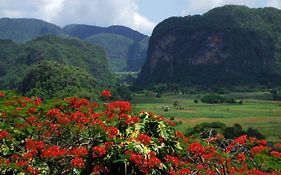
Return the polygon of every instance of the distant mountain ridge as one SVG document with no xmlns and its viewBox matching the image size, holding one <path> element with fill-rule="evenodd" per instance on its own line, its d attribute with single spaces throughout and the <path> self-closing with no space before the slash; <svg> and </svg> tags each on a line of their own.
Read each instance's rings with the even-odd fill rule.
<svg viewBox="0 0 281 175">
<path fill-rule="evenodd" d="M 60 27 L 42 20 L 35 19 L 17 18 L 0 18 L 0 39 L 8 39 L 12 40 L 16 42 L 25 42 L 33 39 L 39 36 L 50 34 L 63 37 L 76 37 L 86 41 L 94 45 L 97 45 L 104 48 L 107 54 L 111 69 L 111 70 L 116 71 L 139 71 L 145 60 L 148 43 L 148 36 L 147 36 L 127 27 L 118 25 L 106 27 L 102 27 L 80 24 L 71 24 L 61 28 Z M 112 42 L 117 44 L 113 45 L 111 44 Z M 131 42 L 128 45 L 128 40 Z M 122 66 L 119 65 L 122 63 Z"/>
<path fill-rule="evenodd" d="M 67 25 L 62 29 L 64 33 L 69 35 L 70 36 L 75 36 L 79 38 L 84 39 L 90 36 L 102 33 L 106 33 L 115 34 L 121 35 L 131 39 L 135 41 L 139 41 L 148 36 L 140 33 L 127 27 L 118 25 L 115 25 L 107 27 L 102 27 L 89 25 L 79 24 L 69 24 L 71 25 Z"/>
<path fill-rule="evenodd" d="M 12 40 L 16 42 L 24 42 L 32 39 L 38 36 L 40 36 L 46 34 L 52 34 L 60 36 L 64 34 L 63 33 L 60 27 L 42 20 L 25 18 L 0 18 L 0 39 L 8 39 Z"/>
<path fill-rule="evenodd" d="M 173 84 L 175 83 L 185 87 L 192 86 L 202 86 L 209 87 L 213 86 L 254 85 L 265 85 L 270 86 L 280 84 L 281 80 L 281 10 L 273 8 L 267 8 L 253 9 L 243 6 L 228 5 L 221 7 L 215 8 L 202 15 L 198 15 L 182 17 L 172 17 L 165 20 L 156 26 L 150 38 L 147 59 L 137 80 L 135 85 L 138 87 L 147 87 L 162 83 Z"/>
</svg>

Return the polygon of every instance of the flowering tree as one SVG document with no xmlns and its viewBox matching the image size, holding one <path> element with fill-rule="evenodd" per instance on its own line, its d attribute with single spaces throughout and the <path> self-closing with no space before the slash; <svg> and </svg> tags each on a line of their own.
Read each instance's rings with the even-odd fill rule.
<svg viewBox="0 0 281 175">
<path fill-rule="evenodd" d="M 211 135 L 205 140 L 194 137 L 185 137 L 181 132 L 175 131 L 173 122 L 152 113 L 142 112 L 138 115 L 133 115 L 130 102 L 124 101 L 116 101 L 100 104 L 79 98 L 69 98 L 62 100 L 55 100 L 43 104 L 40 98 L 14 97 L 7 96 L 4 92 L 0 92 L 0 173 L 5 174 L 107 174 L 169 174 L 173 175 L 182 174 L 258 174 L 280 174 L 281 168 L 281 143 L 270 147 L 265 140 L 260 140 L 243 135 L 233 140 L 225 140 L 222 135 Z M 111 96 L 110 91 L 104 91 L 100 94 L 106 98 Z"/>
</svg>

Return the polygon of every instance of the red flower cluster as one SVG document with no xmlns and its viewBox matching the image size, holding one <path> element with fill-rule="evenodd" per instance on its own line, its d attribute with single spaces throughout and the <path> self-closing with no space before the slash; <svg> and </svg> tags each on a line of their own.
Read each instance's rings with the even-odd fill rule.
<svg viewBox="0 0 281 175">
<path fill-rule="evenodd" d="M 79 168 L 83 168 L 85 166 L 85 162 L 84 162 L 83 158 L 79 157 L 74 157 L 76 158 L 72 159 L 70 163 L 72 164 L 70 165 L 74 165 L 72 166 Z"/>
<path fill-rule="evenodd" d="M 0 131 L 0 139 L 2 139 L 8 137 L 9 133 L 7 131 L 3 130 L 4 131 Z"/>
<path fill-rule="evenodd" d="M 43 141 L 38 141 L 30 139 L 27 139 L 25 143 L 25 146 L 27 150 L 31 150 L 33 152 L 39 152 L 37 151 L 41 150 L 45 148 L 45 145 Z"/>
<path fill-rule="evenodd" d="M 179 158 L 174 156 L 168 155 L 165 157 L 166 162 L 172 163 L 173 165 L 177 166 L 181 164 L 181 162 Z"/>
<path fill-rule="evenodd" d="M 202 139 L 195 136 L 185 137 L 182 132 L 175 132 L 174 127 L 169 125 L 169 120 L 151 113 L 143 112 L 138 116 L 131 115 L 131 103 L 124 101 L 109 102 L 105 105 L 106 109 L 85 99 L 71 98 L 62 101 L 58 100 L 45 106 L 36 107 L 34 98 L 25 97 L 8 101 L 0 104 L 0 108 L 4 108 L 5 113 L 2 112 L 0 124 L 4 124 L 0 132 L 0 145 L 4 145 L 6 149 L 11 149 L 12 142 L 19 143 L 18 147 L 0 159 L 0 172 L 9 168 L 17 173 L 42 174 L 42 170 L 57 172 L 73 172 L 74 168 L 81 168 L 85 174 L 108 174 L 117 173 L 116 165 L 121 163 L 120 158 L 125 162 L 129 174 L 133 173 L 142 174 L 169 174 L 173 175 L 198 174 L 214 175 L 219 174 L 235 174 L 264 175 L 268 174 L 277 175 L 281 173 L 272 172 L 276 167 L 277 171 L 281 171 L 278 166 L 281 162 L 280 144 L 275 144 L 274 148 L 266 147 L 268 141 L 251 138 L 245 135 L 237 138 L 232 141 L 224 139 L 222 135 L 218 135 L 206 139 Z M 147 123 L 163 124 L 167 132 L 162 136 Z M 263 159 L 262 155 L 269 163 L 258 162 Z M 26 122 L 13 123 L 18 120 Z M 136 136 L 137 131 L 142 132 Z M 254 157 L 258 153 L 260 157 Z M 89 153 L 92 158 L 88 159 Z"/>
<path fill-rule="evenodd" d="M 151 137 L 145 134 L 140 134 L 137 139 L 137 141 L 138 141 L 145 145 L 150 144 L 151 141 Z"/>
<path fill-rule="evenodd" d="M 101 96 L 106 97 L 111 97 L 112 95 L 110 91 L 108 90 L 104 90 L 101 92 Z"/>
<path fill-rule="evenodd" d="M 55 158 L 60 156 L 64 156 L 64 155 L 68 154 L 68 150 L 67 149 L 61 148 L 58 146 L 50 146 L 49 148 L 45 149 L 42 150 L 42 152 L 41 156 L 44 158 L 49 158 L 47 157 L 51 158 L 51 157 Z"/>
<path fill-rule="evenodd" d="M 111 111 L 115 111 L 117 110 L 121 112 L 122 113 L 130 112 L 131 110 L 131 104 L 127 101 L 113 101 L 115 102 L 111 102 L 106 105 L 108 110 Z"/>
<path fill-rule="evenodd" d="M 128 117 L 130 118 L 126 119 L 125 123 L 128 125 L 131 125 L 139 122 L 140 120 L 140 118 L 136 116 L 131 116 L 133 117 Z"/>
<path fill-rule="evenodd" d="M 71 151 L 70 150 L 71 154 L 78 156 L 87 155 L 88 154 L 88 150 L 86 148 L 82 147 L 78 148 L 73 148 Z"/>
<path fill-rule="evenodd" d="M 28 165 L 27 170 L 30 174 L 35 175 L 39 174 L 39 170 L 38 169 L 31 166 L 29 166 Z"/>
<path fill-rule="evenodd" d="M 90 104 L 90 103 L 87 99 L 83 98 L 82 98 L 72 97 L 74 98 L 69 98 L 64 100 L 67 101 L 71 107 L 78 109 L 79 108 L 83 106 L 89 106 Z"/>
<path fill-rule="evenodd" d="M 252 156 L 253 154 L 253 156 L 266 150 L 267 149 L 269 149 L 267 147 L 262 145 L 257 145 L 259 146 L 256 146 L 252 148 L 251 148 L 250 152 Z"/>
<path fill-rule="evenodd" d="M 92 148 L 93 152 L 94 150 L 93 157 L 100 157 L 105 155 L 107 151 L 105 146 L 96 146 Z"/>
<path fill-rule="evenodd" d="M 146 158 L 143 155 L 135 153 L 131 153 L 130 157 L 130 161 L 137 165 L 144 174 L 148 174 L 148 170 L 151 168 L 155 167 L 160 166 L 161 162 L 161 160 L 159 158 L 155 157 L 156 156 L 152 154 L 150 157 Z"/>
<path fill-rule="evenodd" d="M 199 155 L 203 154 L 205 150 L 203 146 L 198 142 L 193 142 L 195 143 L 191 143 L 188 147 L 187 150 L 191 153 L 196 154 L 194 155 Z"/>
<path fill-rule="evenodd" d="M 276 151 L 272 151 L 270 154 L 278 158 L 281 158 L 281 152 Z"/>
<path fill-rule="evenodd" d="M 119 134 L 119 129 L 115 127 L 107 127 L 106 130 L 107 133 L 109 138 L 113 138 Z"/>
<path fill-rule="evenodd" d="M 176 137 L 180 138 L 184 138 L 184 134 L 182 132 L 178 131 L 176 131 L 175 134 Z"/>
<path fill-rule="evenodd" d="M 171 175 L 187 175 L 191 173 L 191 170 L 187 168 L 183 168 L 176 171 L 174 170 L 172 170 L 168 173 Z"/>
<path fill-rule="evenodd" d="M 33 107 L 32 107 L 28 109 L 27 113 L 30 114 L 38 112 L 37 111 L 37 109 Z"/>
<path fill-rule="evenodd" d="M 0 92 L 0 97 L 4 97 L 5 95 L 5 93 L 1 91 Z"/>
<path fill-rule="evenodd" d="M 239 137 L 234 140 L 233 142 L 236 144 L 244 145 L 246 143 L 247 139 L 247 135 L 243 135 Z"/>
<path fill-rule="evenodd" d="M 240 163 L 242 163 L 246 161 L 246 157 L 244 153 L 239 153 L 236 158 L 238 159 L 236 160 Z"/>
</svg>

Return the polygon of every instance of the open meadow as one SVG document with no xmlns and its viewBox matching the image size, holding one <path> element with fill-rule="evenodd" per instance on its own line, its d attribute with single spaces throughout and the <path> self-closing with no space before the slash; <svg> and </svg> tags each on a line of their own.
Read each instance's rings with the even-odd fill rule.
<svg viewBox="0 0 281 175">
<path fill-rule="evenodd" d="M 183 132 L 187 127 L 192 127 L 203 122 L 220 122 L 224 123 L 228 126 L 231 126 L 236 123 L 240 124 L 243 128 L 245 130 L 250 127 L 256 129 L 266 137 L 268 141 L 281 142 L 281 101 L 274 101 L 270 100 L 270 93 L 266 92 L 246 92 L 244 93 L 233 93 L 225 94 L 226 97 L 235 98 L 237 101 L 242 100 L 242 104 L 234 103 L 236 104 L 205 104 L 200 101 L 196 104 L 193 100 L 203 96 L 199 94 L 194 94 L 190 95 L 186 94 L 178 95 L 164 95 L 160 98 L 156 98 L 153 94 L 148 95 L 142 94 L 136 94 L 133 98 L 132 102 L 134 106 L 135 112 L 143 111 L 152 111 L 157 114 L 162 115 L 168 118 L 174 117 L 176 121 L 180 121 L 183 123 L 176 127 Z M 175 101 L 177 101 L 180 109 L 176 109 L 174 106 Z M 170 107 L 168 111 L 165 111 L 161 108 L 166 106 Z"/>
</svg>

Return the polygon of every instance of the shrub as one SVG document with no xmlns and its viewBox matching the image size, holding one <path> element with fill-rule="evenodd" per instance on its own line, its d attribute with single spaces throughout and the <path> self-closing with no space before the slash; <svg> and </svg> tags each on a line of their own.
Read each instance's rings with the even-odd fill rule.
<svg viewBox="0 0 281 175">
<path fill-rule="evenodd" d="M 70 174 L 188 174 L 216 174 L 216 172 L 227 172 L 224 174 L 263 174 L 281 170 L 281 153 L 266 146 L 266 141 L 248 137 L 244 135 L 232 140 L 225 140 L 221 134 L 209 135 L 205 140 L 195 136 L 187 137 L 174 129 L 175 123 L 151 112 L 142 112 L 137 115 L 132 115 L 131 103 L 124 101 L 111 101 L 101 104 L 81 98 L 70 98 L 43 103 L 40 98 L 10 97 L 5 92 L 0 97 L 0 174 L 49 174 L 53 175 Z M 215 127 L 222 127 L 223 125 L 215 123 Z"/>
<path fill-rule="evenodd" d="M 203 103 L 207 103 L 211 104 L 218 103 L 223 103 L 225 100 L 222 96 L 214 94 L 212 94 L 204 96 L 201 100 Z"/>
</svg>

